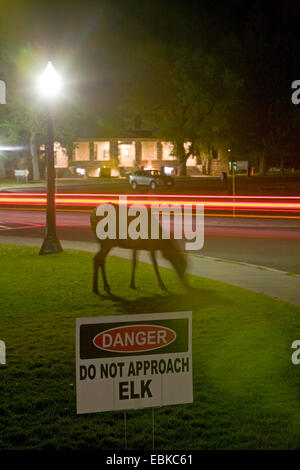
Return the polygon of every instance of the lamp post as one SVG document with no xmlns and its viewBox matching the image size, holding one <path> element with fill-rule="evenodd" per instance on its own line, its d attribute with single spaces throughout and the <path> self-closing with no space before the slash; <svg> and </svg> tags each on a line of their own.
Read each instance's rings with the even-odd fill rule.
<svg viewBox="0 0 300 470">
<path fill-rule="evenodd" d="M 52 110 L 51 107 L 53 101 L 60 91 L 61 87 L 61 81 L 50 61 L 47 66 L 39 81 L 39 88 L 41 93 L 45 98 L 47 108 L 46 123 L 46 143 L 45 147 L 46 159 L 47 181 L 46 187 L 47 187 L 46 223 L 45 237 L 39 253 L 41 255 L 56 253 L 61 252 L 62 248 L 56 233 L 56 218 L 55 195 L 55 178 L 54 155 L 54 136 Z"/>
</svg>

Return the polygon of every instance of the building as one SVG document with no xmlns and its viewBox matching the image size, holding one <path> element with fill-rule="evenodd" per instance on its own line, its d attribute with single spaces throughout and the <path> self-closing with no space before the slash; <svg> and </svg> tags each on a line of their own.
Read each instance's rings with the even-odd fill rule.
<svg viewBox="0 0 300 470">
<path fill-rule="evenodd" d="M 175 153 L 173 143 L 153 137 L 149 131 L 135 129 L 118 138 L 92 138 L 78 139 L 74 144 L 74 149 L 71 156 L 68 156 L 66 151 L 58 142 L 54 142 L 55 169 L 58 177 L 86 176 L 90 177 L 109 176 L 123 176 L 137 168 L 164 170 L 165 174 L 178 175 L 180 163 Z M 187 174 L 193 176 L 207 175 L 220 176 L 221 172 L 228 173 L 230 154 L 228 150 L 223 151 L 212 148 L 208 155 L 202 152 L 201 156 L 190 156 L 187 161 Z M 33 173 L 31 159 L 23 155 L 8 159 L 0 156 L 0 178 L 13 177 L 14 168 L 27 168 L 30 172 L 29 180 Z M 41 179 L 45 178 L 45 145 L 40 145 L 38 153 L 39 170 Z M 188 142 L 184 145 L 189 146 Z"/>
<path fill-rule="evenodd" d="M 56 152 L 56 168 L 68 168 L 72 175 L 85 175 L 91 177 L 97 177 L 101 175 L 122 176 L 136 168 L 153 169 L 162 169 L 168 174 L 174 175 L 179 174 L 179 161 L 174 152 L 172 143 L 155 138 L 149 137 L 133 137 L 124 138 L 104 139 L 98 138 L 82 139 L 75 142 L 72 158 L 66 159 L 66 155 L 64 151 Z M 190 156 L 187 161 L 187 174 L 194 176 L 201 175 L 215 175 L 219 176 L 222 171 L 228 172 L 228 155 L 224 154 L 214 148 L 208 156 Z"/>
</svg>

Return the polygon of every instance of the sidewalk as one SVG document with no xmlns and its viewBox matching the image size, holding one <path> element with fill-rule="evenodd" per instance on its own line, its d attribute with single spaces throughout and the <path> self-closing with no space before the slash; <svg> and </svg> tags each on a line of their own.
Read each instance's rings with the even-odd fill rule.
<svg viewBox="0 0 300 470">
<path fill-rule="evenodd" d="M 259 229 L 261 228 L 265 229 L 271 227 L 269 228 L 274 228 L 286 230 L 294 229 L 300 231 L 300 219 L 294 219 L 266 218 L 257 218 L 255 217 L 251 218 L 247 218 L 238 216 L 236 217 L 215 216 L 205 216 L 205 227 L 212 227 L 225 228 L 229 227 L 234 228 L 255 228 Z"/>
<path fill-rule="evenodd" d="M 300 275 L 291 274 L 271 268 L 207 257 L 199 255 L 187 254 L 188 266 L 187 273 L 230 284 L 264 294 L 295 305 L 300 306 Z M 28 238 L 5 236 L 1 236 L 0 243 L 33 246 L 41 246 L 43 240 L 40 238 Z M 98 244 L 95 242 L 87 242 L 61 241 L 63 248 L 85 251 L 93 253 L 98 251 Z M 130 250 L 115 248 L 111 250 L 110 255 L 131 259 L 131 254 Z M 151 264 L 150 255 L 145 252 L 139 252 L 139 261 Z M 168 261 L 159 253 L 157 257 L 159 265 L 163 267 L 170 268 Z"/>
<path fill-rule="evenodd" d="M 116 183 L 120 184 L 126 182 L 126 178 L 121 177 L 116 180 L 112 178 L 105 178 L 97 180 L 97 178 L 93 179 L 67 178 L 60 179 L 56 179 L 56 184 L 58 190 L 62 187 L 83 186 L 89 187 L 90 186 L 98 186 L 104 184 L 109 184 Z M 38 192 L 46 192 L 46 182 L 42 181 L 36 182 L 30 181 L 29 183 L 25 183 L 15 184 L 13 182 L 5 184 L 0 184 L 0 192 L 22 192 L 28 190 L 34 189 Z"/>
</svg>

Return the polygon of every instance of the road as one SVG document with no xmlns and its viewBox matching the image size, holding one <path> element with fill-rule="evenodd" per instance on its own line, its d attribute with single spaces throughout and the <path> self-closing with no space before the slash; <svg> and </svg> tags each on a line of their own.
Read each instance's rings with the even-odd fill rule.
<svg viewBox="0 0 300 470">
<path fill-rule="evenodd" d="M 204 248 L 198 253 L 207 256 L 270 267 L 277 269 L 300 274 L 300 219 L 285 220 L 277 219 L 253 219 L 213 217 L 205 217 L 205 227 Z M 44 237 L 45 215 L 44 211 L 36 210 L 22 210 L 14 209 L 6 210 L 0 209 L 0 244 L 1 236 Z M 57 227 L 58 235 L 61 240 L 95 241 L 89 225 L 89 212 L 69 212 L 57 211 Z"/>
<path fill-rule="evenodd" d="M 254 176 L 248 177 L 244 175 L 236 175 L 235 180 L 235 189 L 237 195 L 262 195 L 269 196 L 273 195 L 284 196 L 299 196 L 300 176 L 294 176 L 290 175 L 284 176 L 274 175 L 264 176 Z M 155 193 L 168 194 L 184 194 L 205 195 L 209 194 L 224 195 L 231 194 L 232 186 L 231 178 L 229 176 L 227 185 L 222 185 L 220 177 L 202 176 L 196 177 L 176 178 L 174 187 L 158 187 Z M 103 193 L 128 194 L 133 193 L 127 180 L 125 179 L 111 181 L 111 180 L 96 179 L 78 179 L 78 182 L 74 181 L 58 180 L 57 193 Z M 2 188 L 2 190 L 33 193 L 45 191 L 45 185 L 29 187 L 26 185 L 22 185 L 12 188 Z M 143 193 L 150 192 L 149 188 L 139 187 L 138 192 Z"/>
</svg>

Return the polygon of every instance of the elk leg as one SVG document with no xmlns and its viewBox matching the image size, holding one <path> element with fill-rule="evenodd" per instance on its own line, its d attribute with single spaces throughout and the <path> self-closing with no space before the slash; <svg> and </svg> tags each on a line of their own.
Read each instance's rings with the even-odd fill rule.
<svg viewBox="0 0 300 470">
<path fill-rule="evenodd" d="M 99 294 L 98 285 L 98 277 L 99 261 L 99 257 L 100 251 L 99 253 L 95 255 L 94 260 L 93 278 L 93 292 L 98 295 Z"/>
<path fill-rule="evenodd" d="M 105 269 L 105 258 L 110 250 L 110 247 L 103 250 L 103 252 L 104 252 L 101 265 L 102 277 L 103 278 L 104 290 L 109 293 L 110 293 L 110 289 L 109 285 L 107 281 Z"/>
<path fill-rule="evenodd" d="M 163 290 L 167 291 L 167 289 L 160 276 L 156 259 L 155 253 L 156 252 L 152 251 L 150 252 L 152 261 L 154 266 L 155 271 L 158 281 L 159 287 Z"/>
<path fill-rule="evenodd" d="M 130 285 L 130 288 L 135 289 L 136 289 L 135 280 L 135 273 L 137 262 L 137 250 L 134 249 L 133 252 L 133 256 L 132 273 Z"/>
<path fill-rule="evenodd" d="M 93 292 L 97 294 L 99 294 L 98 287 L 98 274 L 99 266 L 101 267 L 103 282 L 105 291 L 110 292 L 110 288 L 107 281 L 105 270 L 105 258 L 110 250 L 110 247 L 102 247 L 99 252 L 95 255 L 94 260 L 94 266 L 93 287 Z"/>
</svg>

